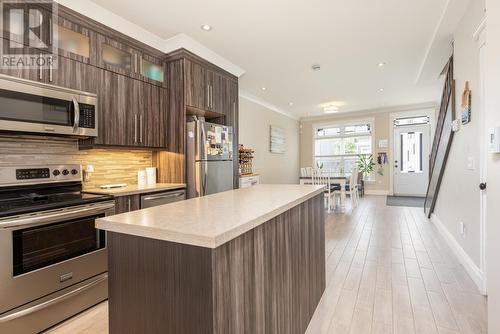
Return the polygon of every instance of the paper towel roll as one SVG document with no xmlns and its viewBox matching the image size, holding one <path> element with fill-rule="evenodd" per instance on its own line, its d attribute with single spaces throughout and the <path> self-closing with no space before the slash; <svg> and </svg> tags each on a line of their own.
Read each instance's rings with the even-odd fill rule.
<svg viewBox="0 0 500 334">
<path fill-rule="evenodd" d="M 147 183 L 146 171 L 145 170 L 141 170 L 137 172 L 138 184 L 139 187 L 142 187 L 146 185 Z"/>
<path fill-rule="evenodd" d="M 146 167 L 147 183 L 148 185 L 152 185 L 156 184 L 156 167 L 148 167 L 147 169 Z"/>
</svg>

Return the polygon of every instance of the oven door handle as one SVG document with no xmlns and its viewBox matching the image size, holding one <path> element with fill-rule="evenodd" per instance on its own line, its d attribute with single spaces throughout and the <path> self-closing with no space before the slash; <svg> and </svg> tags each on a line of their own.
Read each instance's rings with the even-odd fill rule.
<svg viewBox="0 0 500 334">
<path fill-rule="evenodd" d="M 22 216 L 12 219 L 7 219 L 4 221 L 0 221 L 0 228 L 5 229 L 15 229 L 21 227 L 23 228 L 45 224 L 63 219 L 84 217 L 90 215 L 97 214 L 109 209 L 114 208 L 114 202 L 108 202 L 103 204 L 81 207 L 74 209 L 66 209 L 55 211 L 49 211 L 45 213 L 32 215 L 33 216 Z"/>
<path fill-rule="evenodd" d="M 91 282 L 76 289 L 59 296 L 52 299 L 28 308 L 0 317 L 0 323 L 3 323 L 14 320 L 21 317 L 26 316 L 55 304 L 64 300 L 70 298 L 83 292 L 101 283 L 108 279 L 108 274 L 104 274 Z"/>
</svg>

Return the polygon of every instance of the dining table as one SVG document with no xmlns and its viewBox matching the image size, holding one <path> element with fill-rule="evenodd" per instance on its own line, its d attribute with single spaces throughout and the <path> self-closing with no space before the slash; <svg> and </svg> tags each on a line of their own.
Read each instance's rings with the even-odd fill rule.
<svg viewBox="0 0 500 334">
<path fill-rule="evenodd" d="M 347 175 L 343 173 L 336 173 L 329 176 L 330 184 L 331 185 L 340 185 L 341 188 L 340 193 L 340 209 L 343 210 L 345 209 L 346 191 L 346 186 L 348 178 L 348 175 Z M 301 176 L 299 179 L 300 184 L 303 185 L 309 185 L 313 184 L 313 181 L 311 176 Z"/>
</svg>

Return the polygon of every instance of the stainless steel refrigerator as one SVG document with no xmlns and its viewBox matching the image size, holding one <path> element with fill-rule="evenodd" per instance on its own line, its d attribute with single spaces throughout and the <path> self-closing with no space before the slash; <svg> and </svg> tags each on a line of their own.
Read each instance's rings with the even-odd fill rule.
<svg viewBox="0 0 500 334">
<path fill-rule="evenodd" d="M 233 132 L 232 127 L 224 126 L 199 120 L 187 122 L 187 151 L 186 162 L 188 198 L 203 196 L 233 189 Z"/>
</svg>

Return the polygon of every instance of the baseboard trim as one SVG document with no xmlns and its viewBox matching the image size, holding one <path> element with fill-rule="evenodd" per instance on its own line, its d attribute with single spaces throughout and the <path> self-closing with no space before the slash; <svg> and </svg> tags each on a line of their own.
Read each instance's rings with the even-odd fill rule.
<svg viewBox="0 0 500 334">
<path fill-rule="evenodd" d="M 465 269 L 483 295 L 487 294 L 486 280 L 485 273 L 478 267 L 452 235 L 445 226 L 436 214 L 433 213 L 430 220 L 437 228 L 439 232 L 454 254 Z"/>
<path fill-rule="evenodd" d="M 368 195 L 387 196 L 390 193 L 386 190 L 365 190 L 365 194 Z"/>
</svg>

